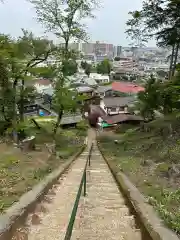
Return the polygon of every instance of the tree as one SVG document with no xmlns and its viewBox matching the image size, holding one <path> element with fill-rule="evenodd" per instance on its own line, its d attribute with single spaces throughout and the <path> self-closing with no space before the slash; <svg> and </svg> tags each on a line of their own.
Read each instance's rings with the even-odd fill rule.
<svg viewBox="0 0 180 240">
<path fill-rule="evenodd" d="M 90 64 L 86 64 L 85 72 L 88 77 L 89 77 L 92 69 L 92 66 Z"/>
<path fill-rule="evenodd" d="M 56 92 L 55 96 L 56 108 L 58 112 L 58 118 L 54 130 L 54 135 L 56 134 L 57 130 L 66 107 L 66 104 L 62 104 L 60 100 L 65 99 L 67 100 L 69 96 L 69 102 L 71 102 L 71 95 L 67 94 L 66 87 L 66 77 L 69 73 L 67 66 L 70 60 L 74 59 L 72 55 L 72 51 L 69 50 L 69 44 L 70 40 L 87 40 L 87 34 L 85 29 L 85 25 L 81 21 L 87 18 L 92 18 L 95 16 L 91 13 L 97 6 L 96 0 L 29 0 L 34 6 L 36 10 L 37 16 L 37 20 L 45 27 L 46 31 L 55 34 L 58 39 L 63 40 L 63 46 L 57 54 L 63 65 L 57 67 L 57 81 Z M 64 74 L 59 76 L 58 69 L 60 73 Z"/>
<path fill-rule="evenodd" d="M 84 69 L 85 70 L 88 64 L 86 61 L 81 61 L 81 65 L 82 69 Z"/>
<path fill-rule="evenodd" d="M 53 131 L 54 137 L 55 137 L 58 128 L 60 124 L 63 114 L 71 110 L 75 110 L 77 105 L 76 99 L 77 97 L 77 92 L 75 91 L 71 91 L 67 86 L 66 88 L 64 83 L 67 81 L 67 80 L 63 74 L 59 75 L 58 79 L 56 83 L 55 90 L 53 97 L 52 104 L 53 104 L 53 108 L 58 114 L 57 120 Z"/>
<path fill-rule="evenodd" d="M 20 95 L 21 99 L 20 104 L 21 102 L 20 109 L 20 117 L 21 121 L 23 121 L 24 109 L 24 96 L 25 90 L 24 92 L 25 79 L 26 79 L 29 72 L 35 67 L 39 64 L 44 62 L 56 48 L 54 47 L 53 42 L 43 38 L 35 37 L 32 32 L 28 32 L 27 30 L 22 29 L 23 33 L 23 36 L 19 38 L 15 46 L 16 46 L 17 49 L 16 54 L 21 57 L 23 62 L 19 66 L 19 73 L 18 73 L 21 79 L 21 91 Z M 15 82 L 19 80 L 16 75 L 16 79 Z"/>
<path fill-rule="evenodd" d="M 97 65 L 97 73 L 103 74 L 107 74 L 110 75 L 111 69 L 111 65 L 109 60 L 107 59 L 104 60 L 100 63 Z"/>
<path fill-rule="evenodd" d="M 55 67 L 52 65 L 48 65 L 46 66 L 41 67 L 39 66 L 34 67 L 28 71 L 32 76 L 36 76 L 36 77 L 48 79 L 53 80 L 55 76 Z"/>
<path fill-rule="evenodd" d="M 154 119 L 154 111 L 160 108 L 160 92 L 159 83 L 152 75 L 145 86 L 145 91 L 139 92 L 138 95 L 138 107 L 140 111 L 140 112 L 145 119 L 152 120 Z"/>
<path fill-rule="evenodd" d="M 73 75 L 77 72 L 78 66 L 75 60 L 71 60 L 72 59 L 68 60 L 63 60 L 62 65 L 62 71 L 64 75 L 65 76 L 69 76 Z"/>
<path fill-rule="evenodd" d="M 95 16 L 91 13 L 97 6 L 96 0 L 40 0 L 29 0 L 34 6 L 36 10 L 37 16 L 37 20 L 45 27 L 47 32 L 51 32 L 55 34 L 59 39 L 63 39 L 64 43 L 64 58 L 69 59 L 68 53 L 69 47 L 69 43 L 70 39 L 79 40 L 83 40 L 87 39 L 87 34 L 85 29 L 85 25 L 82 22 L 83 19 L 89 18 L 93 18 Z"/>
<path fill-rule="evenodd" d="M 178 52 L 180 41 L 180 2 L 175 0 L 161 0 L 147 1 L 147 0 L 143 2 L 143 8 L 139 11 L 130 12 L 132 17 L 127 23 L 128 28 L 127 32 L 132 39 L 139 36 L 143 39 L 147 40 L 153 36 L 156 38 L 158 45 L 164 47 L 171 46 L 172 50 L 171 59 L 170 63 L 169 78 L 174 75 L 177 60 Z"/>
<path fill-rule="evenodd" d="M 1 125 L 3 121 L 11 125 L 13 117 L 13 93 L 12 84 L 9 79 L 7 66 L 1 56 L 0 59 L 0 111 Z M 0 130 L 3 131 L 3 129 Z"/>
<path fill-rule="evenodd" d="M 17 103 L 21 102 L 20 103 L 19 112 L 20 116 L 20 120 L 23 121 L 24 109 L 24 102 L 26 94 L 26 90 L 24 87 L 25 81 L 30 70 L 38 64 L 46 60 L 49 55 L 51 50 L 49 41 L 45 39 L 35 38 L 32 33 L 28 33 L 27 31 L 23 30 L 23 37 L 21 37 L 17 40 L 12 39 L 9 35 L 0 35 L 0 44 L 1 66 L 3 62 L 4 68 L 7 72 L 7 79 L 8 93 L 12 95 L 8 97 L 11 102 L 11 107 L 9 110 L 9 112 L 11 108 L 12 113 L 11 123 L 13 127 L 14 131 L 15 131 L 17 123 L 19 117 L 17 114 Z M 14 139 L 15 141 L 18 139 Z"/>
</svg>

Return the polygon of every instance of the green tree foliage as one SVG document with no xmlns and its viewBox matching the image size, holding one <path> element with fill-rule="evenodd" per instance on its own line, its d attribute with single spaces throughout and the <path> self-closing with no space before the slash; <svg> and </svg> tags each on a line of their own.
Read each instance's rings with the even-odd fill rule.
<svg viewBox="0 0 180 240">
<path fill-rule="evenodd" d="M 67 86 L 66 77 L 67 75 L 71 75 L 77 71 L 77 66 L 71 60 L 74 59 L 74 54 L 72 57 L 72 51 L 69 50 L 69 44 L 70 40 L 87 40 L 87 34 L 83 20 L 87 18 L 92 18 L 95 16 L 91 13 L 97 6 L 96 0 L 34 0 L 29 0 L 34 6 L 36 10 L 37 15 L 37 19 L 46 29 L 46 31 L 55 34 L 58 39 L 63 40 L 63 46 L 57 54 L 63 64 L 58 66 L 56 71 L 57 75 L 57 83 L 56 90 L 54 95 L 56 104 L 60 106 L 56 108 L 58 112 L 58 118 L 54 130 L 54 135 L 56 134 L 57 128 L 60 124 L 63 113 L 66 109 L 66 104 L 62 104 L 62 99 L 67 99 L 66 103 L 69 96 L 69 102 L 71 102 L 71 96 L 66 90 L 66 84 Z M 59 74 L 58 71 L 63 73 L 63 75 Z"/>
<path fill-rule="evenodd" d="M 13 91 L 12 84 L 9 79 L 9 75 L 8 71 L 7 66 L 1 56 L 0 61 L 0 112 L 1 124 L 3 123 L 1 122 L 6 122 L 11 123 L 11 122 L 13 118 L 13 100 L 14 96 L 13 95 Z"/>
<path fill-rule="evenodd" d="M 39 67 L 38 66 L 31 69 L 29 69 L 29 73 L 33 76 L 37 77 L 42 78 L 53 80 L 56 75 L 55 72 L 55 66 L 51 65 L 47 66 Z"/>
<path fill-rule="evenodd" d="M 63 60 L 62 65 L 62 71 L 64 75 L 65 76 L 69 76 L 73 75 L 77 72 L 78 68 L 78 66 L 75 60 L 68 59 L 70 60 Z"/>
<path fill-rule="evenodd" d="M 145 86 L 145 91 L 139 92 L 138 97 L 138 99 L 139 109 L 142 115 L 145 119 L 152 120 L 154 119 L 154 110 L 159 109 L 160 99 L 159 84 L 153 76 L 151 76 Z"/>
<path fill-rule="evenodd" d="M 86 64 L 85 71 L 86 74 L 89 78 L 92 68 L 91 64 Z"/>
<path fill-rule="evenodd" d="M 111 69 L 111 65 L 109 60 L 107 59 L 104 60 L 100 63 L 97 65 L 97 73 L 103 74 L 107 74 L 110 75 Z"/>
<path fill-rule="evenodd" d="M 77 100 L 76 102 L 77 96 L 77 92 L 75 91 L 69 90 L 69 88 L 64 86 L 67 84 L 65 84 L 67 80 L 63 74 L 60 74 L 58 78 L 56 83 L 55 90 L 53 97 L 53 101 L 52 102 L 53 108 L 58 114 L 58 118 L 53 131 L 55 137 L 58 128 L 60 124 L 62 117 L 65 112 L 74 111 L 76 111 L 75 110 L 77 106 Z"/>
<path fill-rule="evenodd" d="M 81 61 L 81 65 L 82 69 L 84 69 L 85 70 L 88 64 L 86 61 Z"/>
<path fill-rule="evenodd" d="M 179 48 L 180 42 L 180 2 L 177 0 L 161 0 L 149 1 L 145 0 L 143 3 L 142 9 L 139 11 L 130 12 L 131 18 L 127 23 L 128 28 L 127 31 L 128 35 L 133 39 L 140 38 L 145 41 L 153 36 L 155 37 L 159 46 L 164 47 L 170 46 L 172 49 L 170 65 L 169 77 L 174 76 Z"/>
<path fill-rule="evenodd" d="M 24 104 L 27 99 L 27 89 L 23 86 L 25 86 L 25 81 L 30 71 L 34 67 L 38 64 L 46 60 L 52 50 L 52 44 L 48 40 L 34 37 L 33 34 L 23 30 L 23 36 L 18 38 L 18 40 L 13 40 L 10 36 L 1 34 L 0 37 L 0 44 L 1 66 L 1 70 L 4 75 L 4 81 L 2 80 L 1 90 L 3 95 L 8 90 L 5 96 L 9 96 L 7 101 L 3 103 L 3 107 L 2 111 L 4 111 L 4 106 L 8 103 L 8 110 L 11 114 L 10 120 L 12 125 L 14 129 L 16 129 L 16 125 L 20 115 L 20 120 L 23 121 L 24 109 Z M 17 104 L 20 103 L 19 110 L 19 117 L 17 114 Z M 31 90 L 29 88 L 28 92 Z"/>
<path fill-rule="evenodd" d="M 145 87 L 145 91 L 138 94 L 138 99 L 137 106 L 136 106 L 141 113 L 144 117 L 145 119 L 149 120 L 153 120 L 155 116 L 155 111 L 159 111 L 161 113 L 165 115 L 173 113 L 173 111 L 179 111 L 180 109 L 180 75 L 178 72 L 177 76 L 166 82 L 159 81 L 157 80 L 152 76 L 146 84 Z"/>
<path fill-rule="evenodd" d="M 29 0 L 34 6 L 36 10 L 37 16 L 37 20 L 45 27 L 47 31 L 55 34 L 59 39 L 63 39 L 64 43 L 64 56 L 67 58 L 69 47 L 69 42 L 72 38 L 80 40 L 87 40 L 87 34 L 85 29 L 85 25 L 82 22 L 83 19 L 89 18 L 93 18 L 95 16 L 91 13 L 97 6 L 97 2 L 94 0 L 38 0 Z"/>
</svg>

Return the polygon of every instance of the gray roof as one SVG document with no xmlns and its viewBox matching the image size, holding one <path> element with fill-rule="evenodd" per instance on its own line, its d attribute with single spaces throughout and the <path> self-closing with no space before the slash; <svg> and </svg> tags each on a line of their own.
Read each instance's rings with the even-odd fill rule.
<svg viewBox="0 0 180 240">
<path fill-rule="evenodd" d="M 94 89 L 90 87 L 86 86 L 80 86 L 75 89 L 79 92 L 78 93 L 92 92 Z"/>
<path fill-rule="evenodd" d="M 104 98 L 103 100 L 106 107 L 115 107 L 126 106 L 134 102 L 135 101 L 134 97 L 110 97 L 112 98 L 107 97 L 109 98 Z"/>
<path fill-rule="evenodd" d="M 103 93 L 109 90 L 112 90 L 112 86 L 110 85 L 106 85 L 108 86 L 99 86 L 97 89 L 97 90 L 99 93 Z"/>
<path fill-rule="evenodd" d="M 87 77 L 85 77 L 80 81 L 83 82 L 91 86 L 97 85 L 97 83 L 94 79 L 89 77 L 90 78 Z"/>
<path fill-rule="evenodd" d="M 68 116 L 62 117 L 60 124 L 63 125 L 65 125 L 77 123 L 81 121 L 82 121 L 82 115 L 78 115 L 74 116 Z"/>
<path fill-rule="evenodd" d="M 46 89 L 43 90 L 43 93 L 48 95 L 51 96 L 54 94 L 54 90 L 51 86 L 50 88 Z"/>
</svg>

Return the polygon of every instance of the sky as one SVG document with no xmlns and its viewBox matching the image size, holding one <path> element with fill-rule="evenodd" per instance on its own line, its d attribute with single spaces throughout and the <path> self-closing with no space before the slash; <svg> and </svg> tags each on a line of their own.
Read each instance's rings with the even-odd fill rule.
<svg viewBox="0 0 180 240">
<path fill-rule="evenodd" d="M 131 11 L 140 9 L 142 4 L 142 0 L 101 0 L 101 8 L 95 12 L 96 18 L 92 20 L 87 20 L 87 30 L 92 41 L 101 41 L 114 44 L 115 45 L 121 45 L 125 47 L 129 45 L 130 41 L 127 40 L 125 32 L 126 28 L 126 22 L 129 18 L 128 12 Z M 10 34 L 15 37 L 21 36 L 21 28 L 23 28 L 31 31 L 37 35 L 44 35 L 44 31 L 40 24 L 36 23 L 36 14 L 34 10 L 32 5 L 25 0 L 4 0 L 4 4 L 0 4 L 0 33 Z M 148 44 L 149 47 L 154 47 L 156 42 L 152 39 Z M 48 38 L 54 39 L 54 35 L 48 34 Z"/>
</svg>

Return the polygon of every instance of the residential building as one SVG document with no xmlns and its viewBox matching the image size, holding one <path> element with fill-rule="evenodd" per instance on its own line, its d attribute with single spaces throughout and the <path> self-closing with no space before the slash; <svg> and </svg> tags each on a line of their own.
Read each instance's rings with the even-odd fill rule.
<svg viewBox="0 0 180 240">
<path fill-rule="evenodd" d="M 124 82 L 120 81 L 122 82 L 113 82 L 112 85 L 112 90 L 117 91 L 124 93 L 129 93 L 136 94 L 141 91 L 144 91 L 144 87 L 142 87 L 136 84 L 128 82 Z"/>
<path fill-rule="evenodd" d="M 94 79 L 98 84 L 107 83 L 111 80 L 110 79 L 108 75 L 104 75 L 96 73 L 92 73 L 91 72 L 90 77 Z"/>
<path fill-rule="evenodd" d="M 114 115 L 124 113 L 124 114 L 128 113 L 128 106 L 129 106 L 135 101 L 134 97 L 106 97 L 100 101 L 100 107 L 105 111 L 107 115 Z"/>
<path fill-rule="evenodd" d="M 94 89 L 90 87 L 86 86 L 80 86 L 76 88 L 76 90 L 80 95 L 85 96 L 89 98 L 92 98 L 90 97 L 94 96 Z"/>
<path fill-rule="evenodd" d="M 39 79 L 39 80 L 35 82 L 34 86 L 38 94 L 39 93 L 43 93 L 44 91 L 45 90 L 53 87 L 52 86 L 51 80 L 50 82 L 48 79 L 47 79 Z"/>
</svg>

